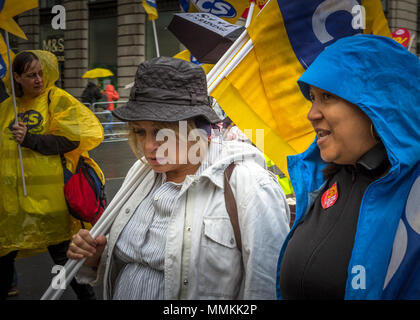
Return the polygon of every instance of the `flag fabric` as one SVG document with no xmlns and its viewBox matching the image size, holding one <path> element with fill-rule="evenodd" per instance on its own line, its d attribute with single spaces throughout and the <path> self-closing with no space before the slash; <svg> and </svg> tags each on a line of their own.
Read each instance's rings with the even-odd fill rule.
<svg viewBox="0 0 420 320">
<path fill-rule="evenodd" d="M 210 13 L 215 15 L 230 23 L 235 24 L 242 15 L 245 10 L 249 7 L 249 1 L 247 0 L 186 0 L 179 0 L 180 6 L 183 12 L 199 12 Z"/>
<path fill-rule="evenodd" d="M 18 25 L 13 18 L 21 13 L 38 7 L 38 0 L 27 0 L 23 1 L 9 0 L 0 0 L 0 29 L 4 30 L 19 37 L 27 40 L 26 36 L 22 30 Z"/>
<path fill-rule="evenodd" d="M 253 15 L 254 16 L 262 9 L 267 2 L 267 0 L 250 0 L 250 2 L 255 2 L 255 6 L 254 10 Z M 247 19 L 249 10 L 249 8 L 246 8 L 242 15 L 242 18 Z"/>
<path fill-rule="evenodd" d="M 200 65 L 204 70 L 207 75 L 212 68 L 213 68 L 214 64 L 204 64 L 199 62 L 188 50 L 184 50 L 173 56 L 175 58 L 181 59 L 187 61 Z"/>
<path fill-rule="evenodd" d="M 7 46 L 4 40 L 2 35 L 0 33 L 0 79 L 8 76 L 7 69 L 8 71 L 8 59 Z M 10 49 L 11 60 L 13 60 L 14 56 L 14 54 Z"/>
<path fill-rule="evenodd" d="M 142 5 L 144 8 L 148 16 L 148 20 L 151 21 L 156 20 L 158 17 L 157 5 L 156 2 L 158 0 L 142 0 Z"/>
<path fill-rule="evenodd" d="M 242 131 L 249 132 L 252 128 L 252 141 L 258 146 L 256 129 L 264 129 L 264 151 L 283 172 L 287 174 L 287 163 L 286 156 L 304 152 L 316 136 L 313 129 L 306 117 L 311 105 L 302 95 L 297 84 L 297 80 L 316 57 L 326 47 L 342 37 L 363 33 L 391 36 L 380 0 L 344 0 L 340 1 L 330 0 L 270 0 L 250 24 L 248 32 L 252 40 L 253 48 L 228 76 L 211 92 L 225 112 Z M 367 19 L 362 19 L 365 13 Z"/>
</svg>

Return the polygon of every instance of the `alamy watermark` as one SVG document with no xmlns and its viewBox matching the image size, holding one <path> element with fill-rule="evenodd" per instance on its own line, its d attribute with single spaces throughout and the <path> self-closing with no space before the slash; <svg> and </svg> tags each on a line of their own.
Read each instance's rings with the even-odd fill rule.
<svg viewBox="0 0 420 320">
<path fill-rule="evenodd" d="M 51 22 L 51 25 L 54 30 L 65 30 L 66 28 L 66 10 L 64 6 L 60 5 L 56 5 L 52 7 L 52 9 L 51 13 L 56 14 L 53 18 Z"/>
<path fill-rule="evenodd" d="M 204 161 L 205 157 L 209 150 L 208 135 L 205 130 L 198 128 L 194 128 L 188 132 L 187 121 L 179 121 L 178 132 L 168 128 L 164 128 L 157 131 L 155 139 L 156 143 L 155 147 L 150 150 L 140 150 L 149 158 L 153 156 L 157 160 L 160 165 L 173 164 L 191 164 L 195 165 Z M 255 146 L 264 154 L 264 129 L 246 129 L 242 131 L 248 139 L 255 142 Z M 250 149 L 249 145 L 245 142 L 242 144 L 238 144 L 235 148 L 236 157 L 233 161 L 240 161 L 250 157 L 257 161 L 255 151 Z M 140 144 L 142 139 L 147 139 L 143 136 L 139 136 Z M 264 157 L 257 157 L 264 161 Z M 255 139 L 252 138 L 255 131 Z"/>
<path fill-rule="evenodd" d="M 353 265 L 351 272 L 353 276 L 352 277 L 351 285 L 353 289 L 358 290 L 365 290 L 366 288 L 366 270 L 364 266 L 360 265 L 355 265 L 354 267 Z"/>
<path fill-rule="evenodd" d="M 65 290 L 66 288 L 66 270 L 64 266 L 60 265 L 54 265 L 51 272 L 53 274 L 57 274 L 53 279 L 51 283 L 51 287 L 56 290 Z"/>
</svg>

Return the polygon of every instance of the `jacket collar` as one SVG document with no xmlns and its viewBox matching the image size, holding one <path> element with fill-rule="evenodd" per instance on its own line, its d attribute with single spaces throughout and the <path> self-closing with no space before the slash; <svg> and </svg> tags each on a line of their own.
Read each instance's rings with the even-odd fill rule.
<svg viewBox="0 0 420 320">
<path fill-rule="evenodd" d="M 252 161 L 260 165 L 264 168 L 266 168 L 266 163 L 263 154 L 253 146 L 243 142 L 231 141 L 214 141 L 212 140 L 209 146 L 208 152 L 204 161 L 193 177 L 197 181 L 204 177 L 210 180 L 214 184 L 220 188 L 224 188 L 224 180 L 223 171 L 233 162 L 237 162 Z"/>
<path fill-rule="evenodd" d="M 386 169 L 390 167 L 390 163 L 387 156 L 386 150 L 382 142 L 379 142 L 359 159 L 356 163 L 356 170 L 361 172 L 366 175 L 371 177 L 376 178 L 382 175 L 386 170 Z"/>
</svg>

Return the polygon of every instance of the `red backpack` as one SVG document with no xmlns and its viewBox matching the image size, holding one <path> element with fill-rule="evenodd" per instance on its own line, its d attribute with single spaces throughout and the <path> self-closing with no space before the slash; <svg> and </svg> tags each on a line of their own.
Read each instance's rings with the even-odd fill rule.
<svg viewBox="0 0 420 320">
<path fill-rule="evenodd" d="M 63 155 L 61 157 L 63 165 L 64 181 L 64 194 L 69 211 L 72 216 L 84 222 L 95 224 L 103 212 L 106 206 L 106 197 L 104 189 L 104 185 L 94 169 L 86 162 L 84 157 L 80 156 L 76 170 L 74 174 L 66 167 L 66 161 Z"/>
</svg>

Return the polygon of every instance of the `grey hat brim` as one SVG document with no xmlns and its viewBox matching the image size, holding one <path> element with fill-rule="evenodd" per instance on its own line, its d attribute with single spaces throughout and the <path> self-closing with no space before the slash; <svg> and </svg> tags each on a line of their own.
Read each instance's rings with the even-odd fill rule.
<svg viewBox="0 0 420 320">
<path fill-rule="evenodd" d="M 153 102 L 149 102 L 129 101 L 125 106 L 117 108 L 111 112 L 114 116 L 123 121 L 145 121 L 168 122 L 174 122 L 184 120 L 201 116 L 211 123 L 216 123 L 222 121 L 209 105 L 199 105 L 189 106 L 173 104 L 165 104 Z"/>
</svg>

